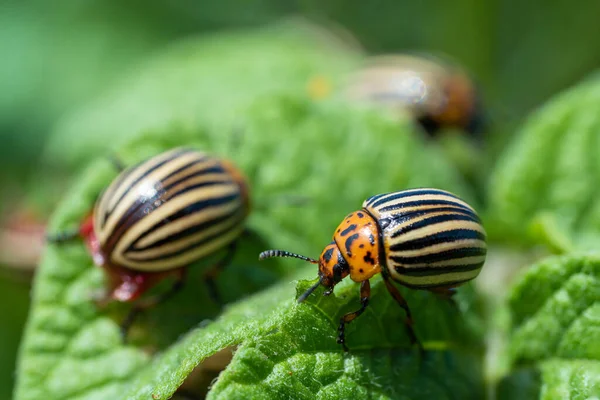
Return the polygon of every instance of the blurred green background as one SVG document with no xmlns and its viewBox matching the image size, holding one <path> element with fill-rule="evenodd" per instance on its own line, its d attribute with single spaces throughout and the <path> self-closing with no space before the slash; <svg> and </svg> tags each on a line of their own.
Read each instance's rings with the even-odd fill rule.
<svg viewBox="0 0 600 400">
<path fill-rule="evenodd" d="M 457 0 L 453 2 L 438 0 L 413 1 L 403 0 L 378 0 L 367 3 L 355 0 L 300 0 L 283 2 L 272 0 L 201 2 L 178 0 L 167 2 L 137 0 L 125 3 L 114 1 L 59 2 L 4 0 L 0 5 L 0 159 L 2 228 L 1 239 L 13 245 L 2 245 L 4 267 L 0 270 L 0 398 L 11 398 L 15 356 L 27 312 L 32 267 L 26 256 L 39 244 L 27 239 L 18 241 L 18 235 L 27 230 L 40 231 L 36 221 L 46 218 L 47 210 L 35 208 L 30 195 L 44 179 L 39 163 L 47 139 L 61 119 L 106 93 L 126 76 L 130 76 L 148 60 L 175 43 L 192 36 L 264 25 L 286 17 L 301 16 L 332 29 L 352 35 L 367 52 L 419 51 L 445 54 L 456 60 L 471 73 L 481 88 L 493 128 L 486 147 L 487 165 L 491 164 L 524 116 L 552 95 L 578 81 L 595 69 L 600 61 L 600 47 L 592 44 L 600 32 L 598 21 L 600 2 L 584 1 L 575 6 L 568 1 L 541 2 Z"/>
</svg>

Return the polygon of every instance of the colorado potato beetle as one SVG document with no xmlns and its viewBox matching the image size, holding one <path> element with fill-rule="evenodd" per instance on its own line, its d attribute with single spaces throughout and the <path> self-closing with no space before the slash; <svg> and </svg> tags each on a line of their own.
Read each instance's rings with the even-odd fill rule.
<svg viewBox="0 0 600 400">
<path fill-rule="evenodd" d="M 187 265 L 225 249 L 226 255 L 205 273 L 206 283 L 212 295 L 216 297 L 214 280 L 221 269 L 230 262 L 234 252 L 236 241 L 244 228 L 244 223 L 249 211 L 249 193 L 245 178 L 231 162 L 192 149 L 177 148 L 162 153 L 122 171 L 98 198 L 92 213 L 75 232 L 59 234 L 48 239 L 59 242 L 82 236 L 96 265 L 103 267 L 107 274 L 109 286 L 106 300 L 113 299 L 123 302 L 135 301 L 146 291 L 167 277 L 175 277 L 175 282 L 169 291 L 136 306 L 123 324 L 124 334 L 136 313 L 171 296 L 183 285 Z"/>
<path fill-rule="evenodd" d="M 455 128 L 462 129 L 473 135 L 479 134 L 483 129 L 483 115 L 479 96 L 474 84 L 466 74 L 453 65 L 430 58 L 402 55 L 373 56 L 363 68 L 350 77 L 346 90 L 347 96 L 353 100 L 377 104 L 392 109 L 407 110 L 430 136 L 435 136 L 441 128 Z"/>
<path fill-rule="evenodd" d="M 391 280 L 410 288 L 428 290 L 450 297 L 454 292 L 455 288 L 475 278 L 479 273 L 485 261 L 487 251 L 486 234 L 478 216 L 472 207 L 455 195 L 439 189 L 419 188 L 372 196 L 363 202 L 362 209 L 348 214 L 335 231 L 332 241 L 325 247 L 318 260 L 282 250 L 268 250 L 261 253 L 259 259 L 275 257 L 290 257 L 302 259 L 319 266 L 318 281 L 297 299 L 302 303 L 320 284 L 327 288 L 323 295 L 331 295 L 336 284 L 349 275 L 354 282 L 360 282 L 360 296 L 361 306 L 357 311 L 345 314 L 340 320 L 338 342 L 347 351 L 345 340 L 345 325 L 363 313 L 368 305 L 370 296 L 370 278 L 381 272 L 387 289 L 396 302 L 405 310 L 407 331 L 413 343 L 419 343 L 412 327 L 413 320 L 407 303 Z"/>
</svg>

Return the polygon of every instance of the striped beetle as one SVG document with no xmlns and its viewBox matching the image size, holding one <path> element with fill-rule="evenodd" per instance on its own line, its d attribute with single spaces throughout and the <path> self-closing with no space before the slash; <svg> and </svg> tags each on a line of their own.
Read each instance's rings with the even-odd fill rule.
<svg viewBox="0 0 600 400">
<path fill-rule="evenodd" d="M 75 232 L 68 232 L 49 237 L 50 241 L 60 242 L 79 237 L 83 238 L 93 258 L 95 264 L 104 268 L 109 279 L 109 289 L 105 301 L 113 299 L 123 302 L 131 302 L 137 299 L 146 291 L 167 277 L 175 277 L 175 282 L 170 290 L 152 299 L 134 307 L 121 326 L 124 335 L 138 312 L 168 298 L 182 287 L 187 266 L 193 262 L 227 248 L 227 254 L 205 273 L 205 279 L 212 298 L 218 298 L 214 280 L 222 268 L 230 262 L 234 254 L 236 240 L 244 229 L 244 223 L 249 211 L 249 193 L 245 178 L 231 162 L 187 148 L 177 148 L 162 153 L 122 171 L 98 198 L 92 213 Z"/>
<path fill-rule="evenodd" d="M 466 74 L 454 66 L 431 58 L 402 55 L 384 55 L 370 58 L 366 66 L 357 72 L 349 81 L 346 87 L 346 94 L 350 99 L 378 104 L 389 108 L 409 111 L 428 134 L 434 136 L 443 128 L 457 128 L 465 130 L 474 136 L 478 135 L 484 128 L 484 119 L 480 99 L 474 84 Z"/>
<path fill-rule="evenodd" d="M 319 266 L 318 281 L 297 299 L 302 303 L 320 284 L 327 288 L 323 295 L 331 295 L 335 285 L 348 276 L 355 282 L 360 282 L 360 293 L 361 307 L 356 311 L 345 314 L 340 320 L 338 342 L 347 351 L 345 340 L 345 325 L 363 313 L 368 305 L 370 296 L 370 278 L 381 272 L 387 289 L 396 302 L 405 310 L 407 331 L 413 343 L 419 343 L 412 327 L 413 321 L 408 304 L 391 281 L 415 289 L 429 290 L 449 298 L 454 294 L 455 288 L 477 276 L 483 266 L 487 251 L 485 231 L 476 213 L 471 206 L 453 194 L 438 189 L 422 188 L 382 194 L 373 196 L 364 201 L 361 210 L 350 213 L 337 228 L 330 243 L 325 247 L 318 260 L 282 250 L 268 250 L 261 253 L 259 259 L 275 257 L 289 257 L 302 259 Z"/>
</svg>

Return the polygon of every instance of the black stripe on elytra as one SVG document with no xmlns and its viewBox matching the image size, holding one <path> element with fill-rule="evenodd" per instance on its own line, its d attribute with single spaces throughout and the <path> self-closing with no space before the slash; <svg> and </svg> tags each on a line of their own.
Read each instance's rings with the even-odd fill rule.
<svg viewBox="0 0 600 400">
<path fill-rule="evenodd" d="M 453 221 L 467 221 L 479 223 L 479 220 L 470 215 L 462 214 L 441 214 L 415 221 L 393 232 L 390 237 L 392 238 L 396 238 L 405 234 L 408 232 L 429 226 L 433 227 L 434 225 L 439 224 L 446 222 Z"/>
<path fill-rule="evenodd" d="M 353 231 L 357 228 L 357 226 L 356 224 L 352 224 L 350 225 L 340 233 L 341 236 L 345 236 L 352 232 Z"/>
<path fill-rule="evenodd" d="M 448 288 L 456 287 L 462 284 L 471 280 L 472 278 L 447 282 L 442 282 L 434 284 L 411 284 L 400 279 L 396 277 L 392 278 L 405 286 L 414 289 L 430 289 L 439 288 L 443 287 Z"/>
<path fill-rule="evenodd" d="M 149 244 L 143 247 L 136 247 L 134 244 L 130 245 L 126 251 L 134 253 L 148 250 L 162 246 L 171 243 L 175 242 L 198 233 L 213 227 L 235 217 L 236 214 L 240 215 L 240 210 L 238 209 L 218 216 L 203 222 L 174 233 L 166 237 Z M 138 242 L 137 238 L 134 243 Z"/>
<path fill-rule="evenodd" d="M 168 190 L 181 184 L 188 180 L 191 180 L 195 178 L 200 177 L 204 175 L 215 173 L 219 173 L 224 174 L 225 172 L 221 165 L 215 165 L 188 174 L 180 177 L 176 180 L 165 187 L 165 190 Z M 174 172 L 163 178 L 161 178 L 161 182 L 164 182 L 173 176 L 182 172 L 186 169 L 190 168 L 196 163 L 190 163 L 188 168 L 181 169 L 177 171 L 179 172 Z"/>
<path fill-rule="evenodd" d="M 116 189 L 118 189 L 123 181 L 129 176 L 130 176 L 132 172 L 136 167 L 131 167 L 126 169 L 119 174 L 114 181 L 105 192 L 100 195 L 100 198 L 104 200 L 107 203 L 113 195 Z M 108 219 L 112 212 L 113 211 L 108 209 L 108 203 L 107 206 L 104 208 L 104 212 L 101 219 L 101 224 L 100 229 L 103 229 Z"/>
<path fill-rule="evenodd" d="M 323 253 L 323 260 L 326 262 L 324 263 L 329 263 L 333 254 L 334 250 L 334 248 L 329 248 L 328 250 Z M 333 244 L 335 243 L 333 242 L 332 242 Z"/>
<path fill-rule="evenodd" d="M 212 242 L 216 240 L 224 234 L 229 231 L 240 223 L 242 216 L 239 220 L 235 219 L 232 220 L 232 223 L 228 224 L 223 224 L 221 225 L 223 228 L 215 232 L 211 235 L 194 242 L 187 246 L 181 249 L 169 252 L 166 252 L 156 256 L 152 257 L 145 258 L 141 260 L 137 259 L 132 259 L 132 261 L 137 262 L 150 262 L 163 260 L 176 257 L 183 254 L 187 253 L 196 248 L 199 248 L 203 246 L 208 246 Z M 126 258 L 128 253 L 131 254 L 129 251 L 125 255 Z"/>
<path fill-rule="evenodd" d="M 427 208 L 418 208 L 414 210 L 408 211 L 402 211 L 395 214 L 392 218 L 400 219 L 404 221 L 408 218 L 412 218 L 428 214 L 447 212 L 451 212 L 464 214 L 473 216 L 475 218 L 479 221 L 479 217 L 472 210 L 468 210 L 463 208 L 442 206 L 441 207 Z"/>
<path fill-rule="evenodd" d="M 208 208 L 224 205 L 233 201 L 239 198 L 239 193 L 234 193 L 230 195 L 205 199 L 190 204 L 169 215 L 156 223 L 140 235 L 136 239 L 132 244 L 134 246 L 141 240 L 148 235 L 164 226 L 177 220 L 191 215 L 197 212 L 205 211 Z"/>
<path fill-rule="evenodd" d="M 407 197 L 419 195 L 438 195 L 445 196 L 461 200 L 458 197 L 447 192 L 435 189 L 425 189 L 414 189 L 406 190 L 398 192 L 394 192 L 378 195 L 377 198 L 374 202 L 370 198 L 371 203 L 367 204 L 374 208 L 375 208 L 389 201 L 392 201 Z"/>
<path fill-rule="evenodd" d="M 157 190 L 154 196 L 150 197 L 139 196 L 126 212 L 121 217 L 113 229 L 113 233 L 116 233 L 124 227 L 127 227 L 134 223 L 145 215 L 149 214 L 162 205 L 165 201 L 166 192 L 164 188 L 160 190 Z M 203 182 L 185 189 L 191 190 L 213 185 L 228 183 L 220 180 Z M 175 197 L 185 192 L 186 191 L 180 191 L 169 195 L 167 201 L 171 201 Z"/>
<path fill-rule="evenodd" d="M 395 269 L 398 274 L 405 276 L 420 277 L 441 275 L 450 273 L 465 272 L 473 271 L 481 268 L 483 264 L 483 261 L 477 263 L 452 266 L 436 267 L 410 267 L 396 266 Z"/>
<path fill-rule="evenodd" d="M 485 247 L 465 247 L 462 248 L 447 250 L 439 252 L 410 257 L 404 257 L 396 255 L 392 252 L 390 259 L 399 264 L 407 265 L 414 264 L 434 264 L 438 262 L 477 256 L 484 256 L 487 252 Z"/>
<path fill-rule="evenodd" d="M 380 212 L 385 212 L 397 210 L 400 210 L 404 208 L 426 206 L 438 206 L 451 206 L 457 209 L 463 210 L 470 213 L 474 215 L 473 211 L 467 207 L 459 203 L 449 200 L 445 200 L 429 199 L 427 200 L 418 200 L 402 203 L 388 205 L 382 207 L 377 210 Z"/>
<path fill-rule="evenodd" d="M 453 229 L 439 232 L 421 238 L 400 242 L 390 246 L 390 251 L 405 251 L 423 249 L 432 246 L 444 243 L 449 243 L 466 240 L 485 240 L 485 235 L 480 231 L 469 229 Z"/>
<path fill-rule="evenodd" d="M 392 193 L 386 193 L 382 194 L 374 195 L 366 199 L 365 204 L 365 206 L 370 206 L 373 202 L 382 197 L 390 194 Z"/>
<path fill-rule="evenodd" d="M 157 192 L 157 195 L 152 197 L 138 197 L 126 212 L 121 215 L 115 226 L 108 236 L 108 239 L 103 250 L 108 253 L 112 252 L 114 247 L 129 228 L 137 221 L 153 211 L 163 203 L 156 203 L 155 201 L 163 195 Z"/>
<path fill-rule="evenodd" d="M 232 182 L 228 179 L 214 179 L 216 180 L 202 182 L 187 186 L 182 187 L 180 190 L 173 192 L 166 192 L 165 198 L 168 202 L 172 199 L 194 190 L 205 187 L 210 186 L 214 186 L 233 187 L 239 190 L 238 185 Z M 241 195 L 237 191 L 234 195 L 238 197 Z"/>
<path fill-rule="evenodd" d="M 352 244 L 355 240 L 359 238 L 359 234 L 357 233 L 355 233 L 347 238 L 345 242 L 346 255 L 347 254 L 350 258 L 352 255 L 351 248 Z"/>
<path fill-rule="evenodd" d="M 191 169 L 199 164 L 205 163 L 208 159 L 208 156 L 204 155 L 202 157 L 194 159 L 174 170 L 168 172 L 168 174 L 162 177 L 161 176 L 161 181 L 165 181 L 176 175 L 180 174 L 186 170 Z M 203 171 L 205 169 L 201 169 L 199 172 Z M 214 166 L 209 164 L 210 167 Z M 214 161 L 218 164 L 218 162 Z"/>
<path fill-rule="evenodd" d="M 191 152 L 191 150 L 186 150 L 182 149 L 173 153 L 170 157 L 162 161 L 148 169 L 145 170 L 143 174 L 142 174 L 133 182 L 130 185 L 118 199 L 115 203 L 117 206 L 129 192 L 130 190 L 138 185 L 142 179 L 146 178 L 150 173 L 170 162 L 174 159 L 183 155 L 187 153 Z M 133 168 L 136 170 L 138 169 L 150 160 L 143 162 Z M 111 213 L 114 210 L 110 210 Z"/>
</svg>

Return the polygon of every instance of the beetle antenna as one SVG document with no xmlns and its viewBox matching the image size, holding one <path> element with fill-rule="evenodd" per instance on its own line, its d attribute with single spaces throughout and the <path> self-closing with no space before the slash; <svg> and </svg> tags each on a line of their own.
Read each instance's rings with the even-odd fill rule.
<svg viewBox="0 0 600 400">
<path fill-rule="evenodd" d="M 311 294 L 322 284 L 322 278 L 320 278 L 318 282 L 317 282 L 303 293 L 297 300 L 298 303 L 301 303 Z"/>
<path fill-rule="evenodd" d="M 268 258 L 281 257 L 297 258 L 314 264 L 318 264 L 318 261 L 312 258 L 297 254 L 282 250 L 267 250 L 259 253 L 259 260 L 263 260 Z"/>
</svg>

